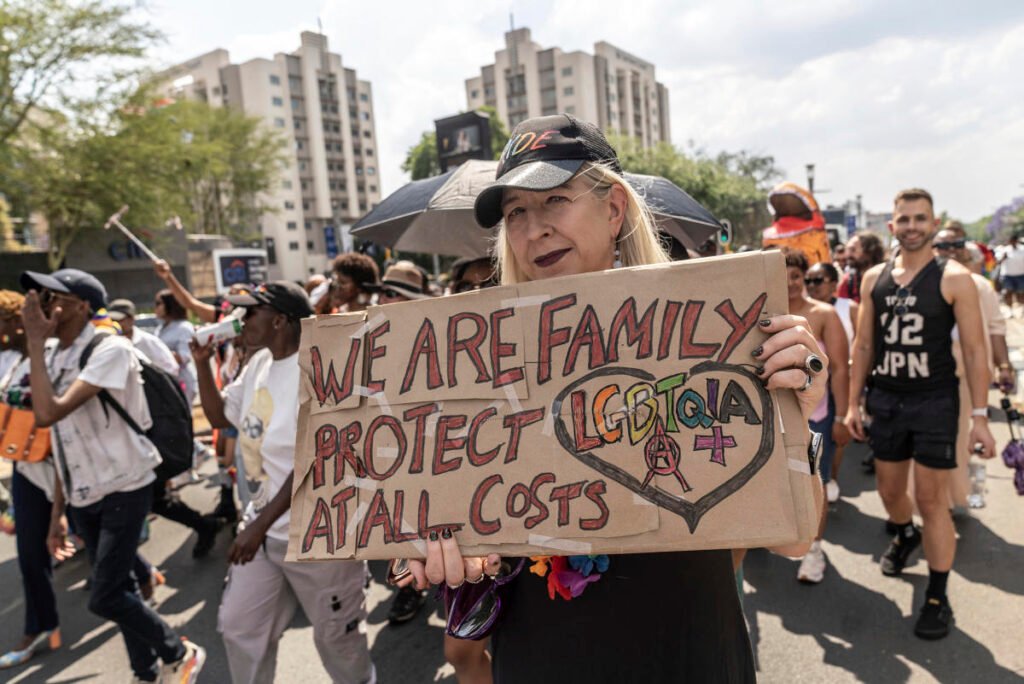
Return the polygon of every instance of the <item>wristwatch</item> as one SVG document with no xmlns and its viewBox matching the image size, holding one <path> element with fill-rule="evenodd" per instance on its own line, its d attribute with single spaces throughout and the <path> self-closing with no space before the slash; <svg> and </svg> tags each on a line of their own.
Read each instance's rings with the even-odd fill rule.
<svg viewBox="0 0 1024 684">
<path fill-rule="evenodd" d="M 818 465 L 822 457 L 824 444 L 823 436 L 820 432 L 810 431 L 811 436 L 808 444 L 807 455 L 809 468 L 812 475 L 816 474 L 818 470 Z"/>
</svg>

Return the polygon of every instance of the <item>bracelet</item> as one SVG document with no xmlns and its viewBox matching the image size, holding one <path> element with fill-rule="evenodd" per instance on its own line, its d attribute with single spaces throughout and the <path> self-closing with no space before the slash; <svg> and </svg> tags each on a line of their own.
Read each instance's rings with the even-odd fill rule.
<svg viewBox="0 0 1024 684">
<path fill-rule="evenodd" d="M 1008 370 L 1012 369 L 1012 365 L 1008 363 L 1002 363 L 998 365 L 998 369 L 1003 369 Z"/>
<path fill-rule="evenodd" d="M 972 409 L 971 413 L 971 417 L 981 417 L 988 418 L 988 408 L 986 407 L 984 408 L 976 408 Z"/>
</svg>

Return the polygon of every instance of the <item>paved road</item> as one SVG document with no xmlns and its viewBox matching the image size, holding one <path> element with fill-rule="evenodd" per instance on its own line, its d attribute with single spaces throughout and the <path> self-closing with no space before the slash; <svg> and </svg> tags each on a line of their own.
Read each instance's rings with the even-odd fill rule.
<svg viewBox="0 0 1024 684">
<path fill-rule="evenodd" d="M 883 577 L 875 564 L 887 541 L 882 528 L 884 515 L 871 478 L 861 472 L 862 447 L 850 452 L 839 476 L 844 498 L 832 508 L 825 546 L 830 566 L 824 583 L 808 587 L 795 582 L 797 563 L 762 551 L 751 551 L 745 565 L 745 607 L 760 674 L 763 682 L 1011 682 L 1024 678 L 1024 649 L 1020 649 L 1024 608 L 1024 500 L 1014 493 L 1009 471 L 998 461 L 990 462 L 988 506 L 956 521 L 960 539 L 957 563 L 949 582 L 958 628 L 948 639 L 937 643 L 921 642 L 911 635 L 914 614 L 922 600 L 927 575 L 924 562 L 916 562 L 900 580 Z M 225 566 L 223 559 L 230 537 L 224 532 L 211 558 L 194 562 L 190 554 L 194 539 L 173 523 L 158 519 L 142 552 L 167 573 L 169 586 L 158 588 L 159 610 L 172 624 L 209 649 L 209 661 L 201 682 L 228 682 L 224 651 L 216 631 L 216 612 Z M 0 673 L 0 682 L 118 682 L 130 679 L 124 647 L 114 627 L 87 614 L 82 586 L 87 571 L 84 559 L 73 560 L 57 570 L 56 578 L 66 647 L 39 658 L 18 670 Z M 369 632 L 381 683 L 455 681 L 441 654 L 442 623 L 436 611 L 423 611 L 416 621 L 397 629 L 385 625 L 390 592 L 381 582 L 383 567 L 374 563 L 375 582 L 371 592 Z M 329 681 L 319 666 L 309 625 L 300 616 L 283 638 L 276 681 L 315 684 Z M 21 633 L 23 605 L 13 539 L 0 534 L 0 646 L 12 644 Z M 202 483 L 185 488 L 184 497 L 202 511 L 212 509 L 215 490 Z M 996 423 L 997 439 L 1005 443 L 1006 427 Z"/>
</svg>

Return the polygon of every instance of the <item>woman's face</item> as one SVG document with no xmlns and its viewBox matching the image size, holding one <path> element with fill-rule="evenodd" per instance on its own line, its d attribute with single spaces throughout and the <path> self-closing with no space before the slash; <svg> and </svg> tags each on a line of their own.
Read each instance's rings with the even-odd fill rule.
<svg viewBox="0 0 1024 684">
<path fill-rule="evenodd" d="M 165 308 L 161 299 L 157 298 L 154 302 L 154 315 L 162 321 L 167 321 L 167 314 Z"/>
<path fill-rule="evenodd" d="M 807 271 L 805 278 L 805 285 L 808 293 L 813 299 L 826 302 L 830 302 L 837 287 L 837 283 L 829 278 L 825 271 L 820 264 L 816 264 Z"/>
<path fill-rule="evenodd" d="M 335 272 L 335 283 L 336 281 L 335 295 L 338 306 L 343 305 L 353 301 L 357 298 L 359 292 L 359 288 L 355 281 L 349 276 L 340 272 Z"/>
<path fill-rule="evenodd" d="M 797 267 L 787 267 L 787 273 L 788 299 L 793 300 L 802 298 L 804 294 L 804 271 Z"/>
<path fill-rule="evenodd" d="M 24 336 L 24 332 L 21 323 L 21 316 L 16 314 L 9 316 L 0 313 L 0 349 L 5 351 L 17 347 Z"/>
<path fill-rule="evenodd" d="M 530 281 L 610 269 L 614 260 L 614 244 L 622 226 L 626 205 L 626 193 L 620 186 L 614 185 L 603 199 L 592 191 L 595 182 L 585 177 L 576 177 L 564 185 L 548 191 L 505 190 L 502 208 L 507 238 L 518 267 Z"/>
</svg>

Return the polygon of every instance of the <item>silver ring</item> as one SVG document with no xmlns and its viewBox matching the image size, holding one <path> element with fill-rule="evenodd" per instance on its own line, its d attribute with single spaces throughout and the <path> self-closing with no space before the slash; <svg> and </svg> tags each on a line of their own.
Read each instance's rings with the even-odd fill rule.
<svg viewBox="0 0 1024 684">
<path fill-rule="evenodd" d="M 824 370 L 825 366 L 824 362 L 818 355 L 811 353 L 806 358 L 804 362 L 804 369 L 809 373 L 816 375 L 820 373 Z"/>
<path fill-rule="evenodd" d="M 797 389 L 798 392 L 804 392 L 812 386 L 813 382 L 813 375 L 809 371 L 806 375 L 806 380 L 803 386 Z"/>
<path fill-rule="evenodd" d="M 467 577 L 464 581 L 470 584 L 477 584 L 483 581 L 485 575 L 482 573 L 478 578 L 477 580 L 472 580 Z"/>
</svg>

